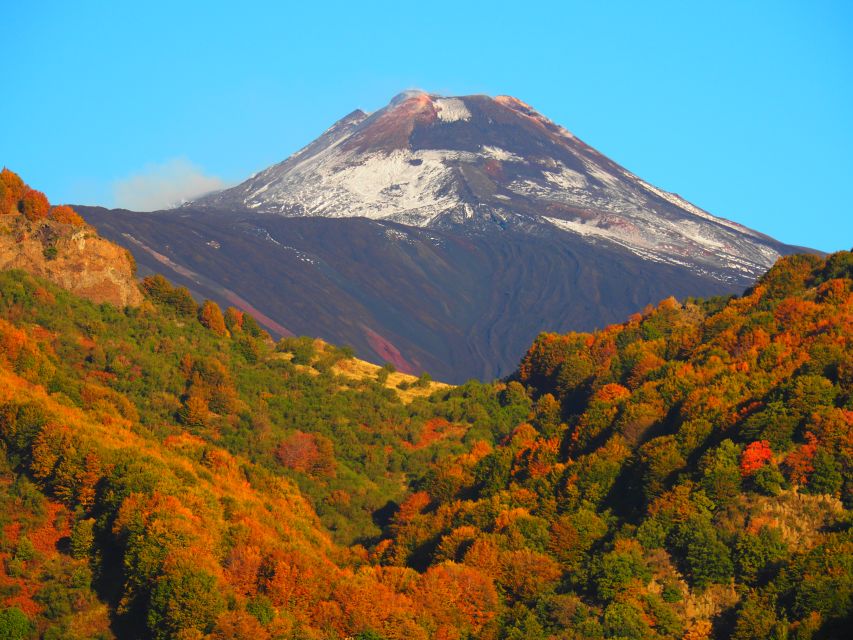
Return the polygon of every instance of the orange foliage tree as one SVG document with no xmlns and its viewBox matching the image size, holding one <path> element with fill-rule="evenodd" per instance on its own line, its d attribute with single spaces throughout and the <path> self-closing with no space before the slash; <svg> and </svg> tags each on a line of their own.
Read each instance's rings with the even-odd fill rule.
<svg viewBox="0 0 853 640">
<path fill-rule="evenodd" d="M 50 207 L 48 199 L 42 192 L 28 188 L 23 194 L 18 204 L 19 210 L 28 220 L 34 221 L 41 220 L 47 217 Z"/>
<path fill-rule="evenodd" d="M 86 225 L 83 219 L 74 209 L 67 205 L 59 205 L 53 207 L 50 211 L 50 218 L 58 222 L 78 227 Z"/>
<path fill-rule="evenodd" d="M 812 432 L 806 432 L 805 436 L 807 441 L 789 454 L 785 459 L 784 464 L 791 482 L 795 484 L 805 484 L 809 476 L 814 470 L 813 462 L 819 443 L 817 438 Z"/>
<path fill-rule="evenodd" d="M 205 300 L 199 312 L 199 320 L 202 325 L 218 335 L 224 336 L 228 334 L 223 315 L 219 306 L 214 302 L 210 300 Z"/>
<path fill-rule="evenodd" d="M 4 167 L 0 173 L 0 215 L 11 214 L 17 213 L 16 208 L 18 203 L 27 187 L 21 178 L 16 174 Z"/>
</svg>

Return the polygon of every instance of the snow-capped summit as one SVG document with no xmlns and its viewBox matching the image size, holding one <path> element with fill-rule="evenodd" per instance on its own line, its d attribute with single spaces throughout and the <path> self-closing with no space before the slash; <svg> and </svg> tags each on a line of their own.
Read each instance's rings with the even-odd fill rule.
<svg viewBox="0 0 853 640">
<path fill-rule="evenodd" d="M 726 282 L 748 282 L 772 265 L 783 249 L 775 240 L 730 221 L 713 216 L 672 193 L 654 187 L 607 158 L 515 97 L 478 95 L 446 97 L 411 89 L 396 96 L 387 106 L 371 114 L 358 110 L 341 119 L 310 145 L 237 186 L 192 202 L 188 206 L 295 216 L 358 217 L 387 220 L 420 227 L 458 227 L 470 229 L 521 227 L 535 234 L 573 234 L 593 243 L 616 243 L 645 259 L 678 265 Z"/>
</svg>

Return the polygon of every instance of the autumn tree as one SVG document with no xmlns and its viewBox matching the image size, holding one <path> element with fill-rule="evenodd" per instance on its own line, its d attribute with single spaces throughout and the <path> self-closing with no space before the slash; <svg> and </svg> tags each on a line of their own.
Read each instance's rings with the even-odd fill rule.
<svg viewBox="0 0 853 640">
<path fill-rule="evenodd" d="M 189 395 L 178 413 L 178 417 L 183 424 L 193 427 L 202 427 L 206 425 L 209 419 L 210 414 L 208 404 L 203 397 L 196 395 Z"/>
<path fill-rule="evenodd" d="M 667 483 L 678 470 L 685 466 L 686 462 L 679 449 L 678 442 L 674 436 L 664 436 L 653 439 L 640 448 L 640 460 L 643 470 L 643 489 L 647 500 L 651 500 L 662 492 L 666 487 Z"/>
<path fill-rule="evenodd" d="M 58 205 L 51 208 L 50 213 L 50 218 L 60 223 L 69 224 L 76 227 L 80 227 L 85 225 L 85 221 L 83 219 L 74 209 L 67 205 Z"/>
<path fill-rule="evenodd" d="M 333 446 L 329 439 L 319 434 L 312 434 L 299 431 L 295 431 L 281 442 L 276 451 L 276 456 L 283 466 L 303 473 L 319 475 L 330 475 L 334 473 L 335 466 Z"/>
<path fill-rule="evenodd" d="M 46 218 L 50 209 L 49 199 L 41 192 L 27 187 L 18 204 L 19 211 L 30 221 L 36 221 Z"/>
<path fill-rule="evenodd" d="M 0 215 L 13 214 L 17 213 L 17 206 L 27 187 L 23 181 L 18 175 L 4 167 L 0 173 Z"/>
<path fill-rule="evenodd" d="M 0 179 L 0 215 L 9 215 L 15 212 L 16 199 L 14 194 L 10 188 Z"/>
<path fill-rule="evenodd" d="M 751 443 L 744 449 L 741 455 L 740 466 L 740 472 L 743 477 L 747 477 L 753 475 L 773 459 L 773 453 L 768 441 L 764 440 Z"/>
<path fill-rule="evenodd" d="M 814 470 L 813 461 L 818 448 L 819 442 L 816 436 L 812 432 L 806 431 L 805 436 L 806 442 L 787 455 L 784 461 L 784 466 L 787 474 L 791 482 L 796 485 L 801 485 L 806 483 L 809 477 Z"/>
<path fill-rule="evenodd" d="M 223 315 L 219 306 L 214 302 L 210 300 L 205 300 L 202 305 L 199 311 L 199 320 L 202 325 L 217 335 L 224 336 L 228 334 Z"/>
<path fill-rule="evenodd" d="M 95 520 L 91 518 L 80 520 L 76 522 L 72 530 L 70 545 L 72 556 L 79 559 L 88 557 L 93 548 L 94 542 L 94 530 Z"/>
</svg>

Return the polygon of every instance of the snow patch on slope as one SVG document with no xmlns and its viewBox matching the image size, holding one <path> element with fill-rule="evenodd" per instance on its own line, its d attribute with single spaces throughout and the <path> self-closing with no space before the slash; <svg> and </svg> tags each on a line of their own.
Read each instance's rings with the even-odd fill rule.
<svg viewBox="0 0 853 640">
<path fill-rule="evenodd" d="M 340 152 L 335 145 L 307 161 L 297 163 L 285 174 L 254 189 L 245 201 L 246 206 L 254 208 L 263 202 L 267 207 L 278 201 L 281 213 L 329 217 L 362 216 L 373 219 L 394 219 L 418 226 L 426 226 L 443 211 L 460 204 L 452 173 L 446 162 L 473 158 L 474 154 L 443 150 L 394 150 L 390 152 L 379 151 L 370 153 Z"/>
<path fill-rule="evenodd" d="M 498 147 L 485 145 L 481 147 L 481 153 L 488 158 L 504 162 L 525 162 L 523 158 L 509 151 Z"/>
<path fill-rule="evenodd" d="M 442 121 L 448 123 L 459 121 L 467 121 L 471 119 L 471 114 L 462 99 L 457 98 L 440 98 L 433 101 L 438 118 Z"/>
</svg>

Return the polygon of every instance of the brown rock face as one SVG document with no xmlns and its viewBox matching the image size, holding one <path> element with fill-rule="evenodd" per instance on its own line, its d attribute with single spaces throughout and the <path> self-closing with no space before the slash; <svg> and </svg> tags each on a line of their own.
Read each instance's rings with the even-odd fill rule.
<svg viewBox="0 0 853 640">
<path fill-rule="evenodd" d="M 77 295 L 99 303 L 106 302 L 119 306 L 135 306 L 141 303 L 142 295 L 134 276 L 134 263 L 126 250 L 98 236 L 92 227 L 77 227 L 52 221 L 28 222 L 22 217 L 3 216 L 0 220 L 0 269 L 20 269 L 49 280 Z"/>
</svg>

